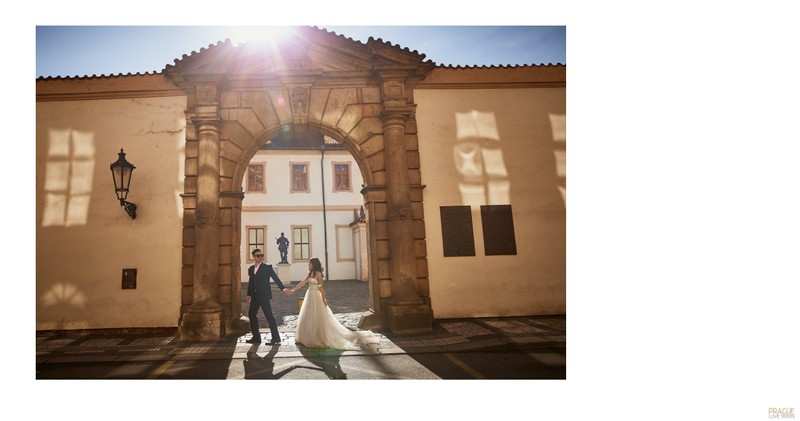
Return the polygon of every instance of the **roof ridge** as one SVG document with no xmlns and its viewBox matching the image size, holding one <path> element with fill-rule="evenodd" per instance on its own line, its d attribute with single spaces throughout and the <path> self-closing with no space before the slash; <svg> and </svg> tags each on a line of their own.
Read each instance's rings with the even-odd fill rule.
<svg viewBox="0 0 800 421">
<path fill-rule="evenodd" d="M 334 31 L 323 28 L 316 26 L 304 26 L 305 28 L 314 29 L 320 31 L 324 33 L 327 33 L 346 40 L 349 41 L 357 43 L 363 46 L 366 46 L 366 44 L 360 41 L 347 36 L 343 34 L 339 34 Z"/>
<path fill-rule="evenodd" d="M 371 35 L 368 39 L 368 42 L 372 41 L 386 45 L 387 45 L 393 48 L 400 49 L 403 51 L 419 56 L 421 60 L 426 58 L 426 54 L 420 52 L 416 50 L 411 50 L 407 47 L 403 47 L 399 44 L 394 44 L 389 41 L 385 41 L 381 38 L 375 38 Z M 431 60 L 427 60 L 431 63 L 435 63 Z"/>
<path fill-rule="evenodd" d="M 130 77 L 141 76 L 158 75 L 163 73 L 160 71 L 148 71 L 144 72 L 129 72 L 125 74 L 121 73 L 115 74 L 103 74 L 99 75 L 95 74 L 91 75 L 85 75 L 81 76 L 77 75 L 71 76 L 64 76 L 60 75 L 54 76 L 38 76 L 35 80 L 48 80 L 52 79 L 57 80 L 61 79 L 66 80 L 98 79 L 109 78 Z"/>
<path fill-rule="evenodd" d="M 176 66 L 179 62 L 191 57 L 195 55 L 199 55 L 205 51 L 210 51 L 213 49 L 220 48 L 223 46 L 234 46 L 230 38 L 226 38 L 223 40 L 219 41 L 215 44 L 210 44 L 206 47 L 202 47 L 197 50 L 192 50 L 189 54 L 184 54 L 179 58 L 174 59 L 173 62 L 175 64 L 168 64 L 165 66 L 165 70 Z"/>
<path fill-rule="evenodd" d="M 469 65 L 437 64 L 435 68 L 462 69 L 466 70 L 471 69 L 488 69 L 492 68 L 505 69 L 517 68 L 538 67 L 566 67 L 566 64 L 562 63 L 541 63 L 537 64 L 533 64 L 499 65 L 491 64 L 493 65 Z"/>
</svg>

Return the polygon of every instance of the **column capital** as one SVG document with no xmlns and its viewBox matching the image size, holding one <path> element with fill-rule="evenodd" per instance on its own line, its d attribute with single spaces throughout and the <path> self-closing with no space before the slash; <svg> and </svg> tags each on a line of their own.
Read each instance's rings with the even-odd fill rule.
<svg viewBox="0 0 800 421">
<path fill-rule="evenodd" d="M 397 107 L 385 108 L 380 114 L 380 118 L 384 125 L 385 126 L 400 125 L 404 126 L 406 122 L 413 112 L 414 108 L 413 106 L 406 106 L 404 107 Z"/>
<path fill-rule="evenodd" d="M 214 130 L 219 131 L 221 128 L 223 123 L 222 120 L 216 119 L 215 118 L 199 117 L 196 116 L 191 118 L 191 121 L 198 131 L 209 130 Z"/>
</svg>

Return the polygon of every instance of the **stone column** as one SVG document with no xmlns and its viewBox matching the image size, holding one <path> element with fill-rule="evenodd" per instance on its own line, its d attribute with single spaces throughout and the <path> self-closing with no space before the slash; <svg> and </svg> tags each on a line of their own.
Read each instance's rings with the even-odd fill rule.
<svg viewBox="0 0 800 421">
<path fill-rule="evenodd" d="M 416 261 L 414 239 L 413 213 L 411 205 L 410 185 L 406 149 L 405 123 L 411 112 L 410 106 L 386 110 L 381 115 L 383 123 L 386 164 L 386 195 L 389 215 L 388 230 L 391 259 L 391 286 L 392 294 L 388 306 L 389 328 L 396 333 L 414 333 L 432 330 L 432 313 L 430 308 L 418 294 L 417 287 Z"/>
<path fill-rule="evenodd" d="M 195 231 L 193 301 L 183 317 L 181 328 L 181 340 L 192 341 L 216 341 L 225 335 L 223 309 L 219 301 L 219 266 L 220 240 L 219 217 L 220 195 L 219 132 L 222 124 L 218 117 L 216 102 L 216 88 L 214 84 L 207 84 L 198 87 L 198 103 L 193 121 L 197 131 L 198 144 L 197 197 Z"/>
<path fill-rule="evenodd" d="M 369 263 L 367 259 L 368 250 L 366 222 L 357 221 L 350 224 L 352 229 L 355 247 L 357 252 L 355 257 L 356 259 L 356 278 L 361 281 L 365 282 L 369 282 Z"/>
</svg>

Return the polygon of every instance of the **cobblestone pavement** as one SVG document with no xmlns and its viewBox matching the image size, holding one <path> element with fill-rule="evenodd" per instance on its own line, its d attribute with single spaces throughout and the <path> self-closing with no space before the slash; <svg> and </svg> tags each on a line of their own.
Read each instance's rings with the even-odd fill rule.
<svg viewBox="0 0 800 421">
<path fill-rule="evenodd" d="M 329 306 L 339 321 L 350 329 L 356 329 L 362 314 L 369 310 L 368 283 L 356 280 L 333 280 L 326 282 L 325 288 L 328 296 Z M 299 311 L 298 300 L 304 297 L 307 287 L 304 287 L 288 297 L 277 290 L 273 282 L 273 297 L 271 301 L 272 311 L 281 332 L 292 330 L 296 327 L 297 315 Z M 241 307 L 243 315 L 247 316 L 249 303 L 246 299 L 247 283 L 243 282 L 241 292 Z M 269 331 L 267 322 L 263 312 L 259 310 L 258 315 L 259 325 L 262 331 Z M 288 288 L 292 288 L 288 283 L 284 283 Z M 296 285 L 300 282 L 295 282 L 291 285 Z"/>
</svg>

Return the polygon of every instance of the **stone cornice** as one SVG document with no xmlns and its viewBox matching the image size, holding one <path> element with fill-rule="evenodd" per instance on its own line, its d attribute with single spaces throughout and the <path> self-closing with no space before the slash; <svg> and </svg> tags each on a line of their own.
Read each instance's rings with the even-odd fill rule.
<svg viewBox="0 0 800 421">
<path fill-rule="evenodd" d="M 45 94 L 37 94 L 36 98 L 36 102 L 78 101 L 89 100 L 97 100 L 120 99 L 165 97 L 186 96 L 185 92 L 179 89 L 173 90 L 132 91 L 121 92 L 71 93 Z"/>
<path fill-rule="evenodd" d="M 566 87 L 566 66 L 545 66 L 541 67 L 489 68 L 434 68 L 425 79 L 416 84 L 415 89 L 481 89 L 532 88 Z"/>
<path fill-rule="evenodd" d="M 514 89 L 537 88 L 566 88 L 566 82 L 527 82 L 525 83 L 440 83 L 420 84 L 415 87 L 416 90 L 435 89 Z"/>
<path fill-rule="evenodd" d="M 186 96 L 185 92 L 176 86 L 161 74 L 143 75 L 110 78 L 70 79 L 41 79 L 36 81 L 36 102 L 117 99 Z"/>
</svg>

